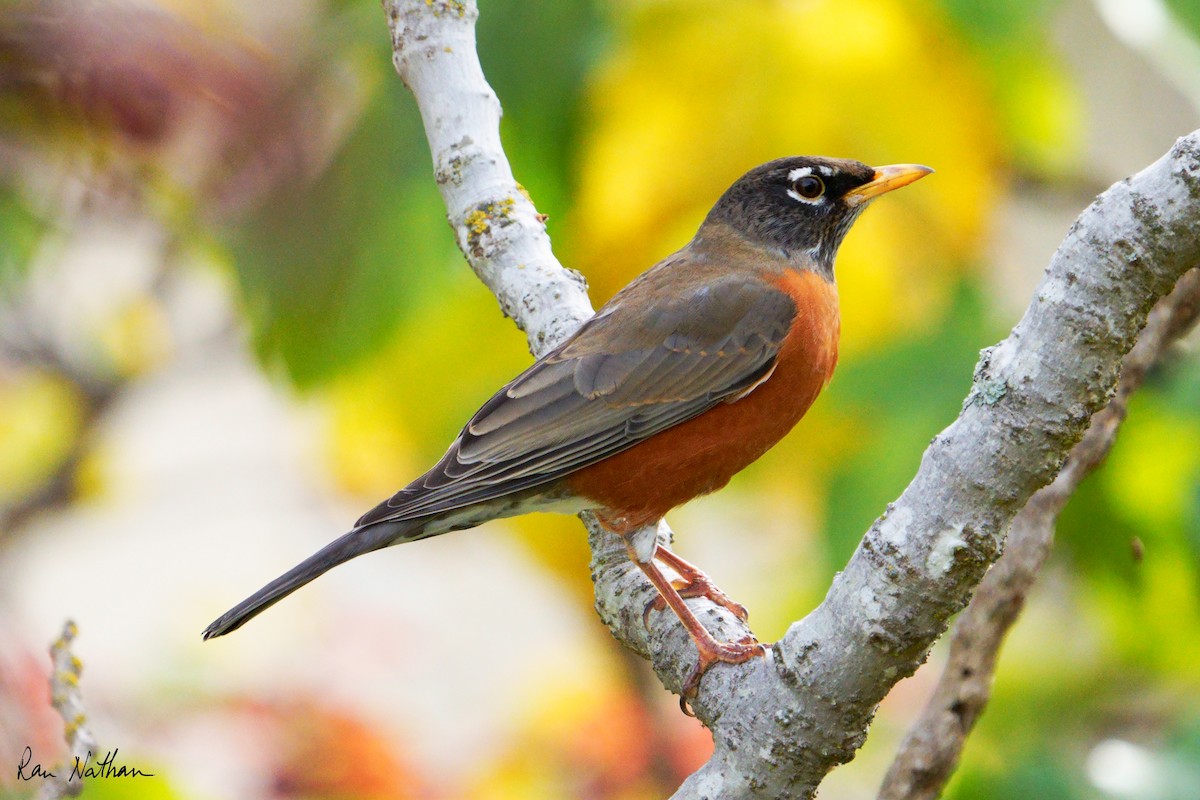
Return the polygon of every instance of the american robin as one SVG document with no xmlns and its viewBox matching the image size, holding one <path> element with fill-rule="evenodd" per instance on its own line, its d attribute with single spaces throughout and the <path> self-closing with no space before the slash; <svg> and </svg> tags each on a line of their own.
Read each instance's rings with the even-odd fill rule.
<svg viewBox="0 0 1200 800">
<path fill-rule="evenodd" d="M 775 444 L 800 420 L 830 378 L 837 360 L 840 323 L 833 265 L 837 249 L 852 223 L 872 199 L 931 173 L 922 165 L 868 166 L 857 161 L 795 156 L 762 164 L 736 181 L 718 200 L 690 242 L 623 288 L 571 337 L 508 383 L 478 410 L 435 467 L 358 519 L 354 528 L 220 617 L 203 632 L 206 639 L 226 634 L 334 566 L 371 551 L 533 511 L 594 512 L 602 525 L 624 536 L 630 555 L 693 637 L 700 657 L 686 688 L 694 689 L 705 670 L 716 662 L 740 663 L 764 651 L 757 641 L 717 642 L 685 605 L 683 597 L 706 596 L 745 618 L 745 610 L 718 591 L 701 571 L 664 548 L 636 548 L 634 534 L 692 498 L 715 491 Z M 677 588 L 654 563 L 657 559 L 680 575 Z"/>
</svg>

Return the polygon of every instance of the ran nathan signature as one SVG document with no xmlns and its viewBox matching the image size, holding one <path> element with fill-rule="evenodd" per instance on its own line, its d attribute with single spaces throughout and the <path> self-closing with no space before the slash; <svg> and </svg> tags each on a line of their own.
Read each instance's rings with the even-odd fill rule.
<svg viewBox="0 0 1200 800">
<path fill-rule="evenodd" d="M 118 748 L 105 753 L 103 760 L 93 761 L 93 753 L 89 750 L 85 758 L 76 757 L 67 777 L 67 782 L 89 778 L 105 779 L 110 778 L 155 777 L 153 773 L 149 773 L 132 766 L 117 764 Z M 21 761 L 17 766 L 17 780 L 49 779 L 57 777 L 56 773 L 45 768 L 39 763 L 32 763 L 32 749 L 27 746 L 24 750 Z"/>
</svg>

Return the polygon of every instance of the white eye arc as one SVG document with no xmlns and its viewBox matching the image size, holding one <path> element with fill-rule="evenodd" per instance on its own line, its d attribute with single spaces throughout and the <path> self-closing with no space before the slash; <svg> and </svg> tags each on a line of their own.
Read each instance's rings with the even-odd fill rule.
<svg viewBox="0 0 1200 800">
<path fill-rule="evenodd" d="M 813 174 L 813 167 L 800 167 L 789 171 L 788 178 L 793 186 L 787 190 L 787 194 L 796 201 L 812 205 L 822 203 L 824 199 L 825 185 L 822 179 Z"/>
</svg>

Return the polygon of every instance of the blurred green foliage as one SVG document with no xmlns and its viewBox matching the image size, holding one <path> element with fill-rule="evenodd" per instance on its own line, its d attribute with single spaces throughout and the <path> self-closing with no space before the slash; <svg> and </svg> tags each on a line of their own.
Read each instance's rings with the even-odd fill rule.
<svg viewBox="0 0 1200 800">
<path fill-rule="evenodd" d="M 149 766 L 146 760 L 137 760 L 136 755 L 119 752 L 119 760 L 114 761 L 114 766 L 134 767 L 153 776 L 121 779 L 93 779 L 85 782 L 83 791 L 78 795 L 79 800 L 181 800 L 185 796 L 174 790 L 169 781 L 162 778 L 163 772 L 161 767 Z"/>
<path fill-rule="evenodd" d="M 931 439 L 955 417 L 968 390 L 973 366 L 978 357 L 978 343 L 994 341 L 1003 334 L 1002 324 L 990 323 L 987 302 L 976 282 L 969 279 L 959 283 L 952 303 L 931 330 L 922 331 L 915 337 L 893 341 L 842 366 L 828 390 L 827 401 L 859 419 L 868 420 L 873 438 L 888 440 L 888 447 L 857 448 L 837 464 L 830 478 L 824 534 L 829 542 L 830 572 L 839 569 L 846 563 L 865 531 L 887 503 L 899 496 L 917 469 L 920 455 Z"/>
<path fill-rule="evenodd" d="M 364 112 L 327 167 L 311 182 L 299 174 L 274 189 L 265 201 L 222 233 L 243 292 L 244 307 L 260 358 L 267 364 L 280 364 L 298 388 L 310 388 L 356 366 L 389 341 L 406 309 L 419 306 L 425 294 L 445 287 L 443 271 L 429 266 L 445 264 L 454 254 L 453 240 L 445 235 L 444 211 L 433 180 L 421 122 L 413 101 L 393 82 L 386 38 L 379 35 L 378 10 L 357 5 L 343 9 L 328 21 L 338 36 L 319 45 L 324 49 L 339 46 L 353 53 L 358 87 L 366 95 Z"/>
<path fill-rule="evenodd" d="M 532 3 L 521 0 L 489 0 L 483 4 L 477 28 L 478 50 L 486 77 L 501 100 L 504 111 L 502 137 L 515 174 L 532 195 L 539 208 L 555 213 L 568 206 L 578 183 L 575 161 L 585 109 L 584 87 L 595 64 L 602 58 L 611 38 L 603 4 L 593 0 L 556 0 L 552 3 Z"/>
<path fill-rule="evenodd" d="M 1011 164 L 1017 172 L 1050 175 L 1064 175 L 1076 168 L 1074 144 L 1079 137 L 1079 102 L 1049 43 L 1049 27 L 1061 5 L 1061 0 L 1034 2 L 1027 0 L 992 0 L 983 3 L 970 0 L 933 0 L 961 36 L 962 43 L 971 50 L 987 78 L 991 95 L 1003 120 L 1010 147 Z"/>
<path fill-rule="evenodd" d="M 428 265 L 442 265 L 454 255 L 453 240 L 445 235 L 444 211 L 430 175 L 420 124 L 408 100 L 390 87 L 378 93 L 328 170 L 302 191 L 287 185 L 229 234 L 230 256 L 244 293 L 244 305 L 259 355 L 267 364 L 281 362 L 290 378 L 299 388 L 309 388 L 355 366 L 389 341 L 406 310 L 420 304 L 423 293 L 445 287 L 444 276 Z"/>
<path fill-rule="evenodd" d="M 6 183 L 0 178 L 0 299 L 4 296 L 8 287 L 14 286 L 22 275 L 45 231 L 45 224 L 21 198 L 15 186 Z"/>
<path fill-rule="evenodd" d="M 1200 36 L 1200 3 L 1195 0 L 1164 0 L 1165 4 L 1180 23 L 1194 36 Z"/>
<path fill-rule="evenodd" d="M 385 37 L 380 37 L 377 9 L 353 4 L 341 8 L 331 22 L 351 48 L 371 43 L 360 80 L 370 94 L 364 113 L 328 168 L 312 184 L 285 183 L 248 219 L 240 220 L 228 237 L 260 357 L 268 363 L 281 362 L 292 382 L 308 389 L 356 367 L 391 339 L 406 311 L 423 305 L 432 293 L 448 290 L 444 266 L 455 262 L 453 238 L 446 234 L 443 205 L 431 178 L 430 159 L 416 107 L 394 79 Z M 481 60 L 506 109 L 503 130 L 517 175 L 546 208 L 563 208 L 575 183 L 569 161 L 578 131 L 580 87 L 605 38 L 594 3 L 575 0 L 543 6 L 509 0 L 487 5 L 478 27 Z"/>
</svg>

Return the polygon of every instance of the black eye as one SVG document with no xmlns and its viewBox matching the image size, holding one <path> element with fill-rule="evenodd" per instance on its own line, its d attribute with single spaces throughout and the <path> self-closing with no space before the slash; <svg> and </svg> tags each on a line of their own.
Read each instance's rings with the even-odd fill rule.
<svg viewBox="0 0 1200 800">
<path fill-rule="evenodd" d="M 798 178 L 794 184 L 794 189 L 797 194 L 806 199 L 813 200 L 821 196 L 825 190 L 825 186 L 823 182 L 820 178 L 813 175 L 809 175 Z"/>
</svg>

